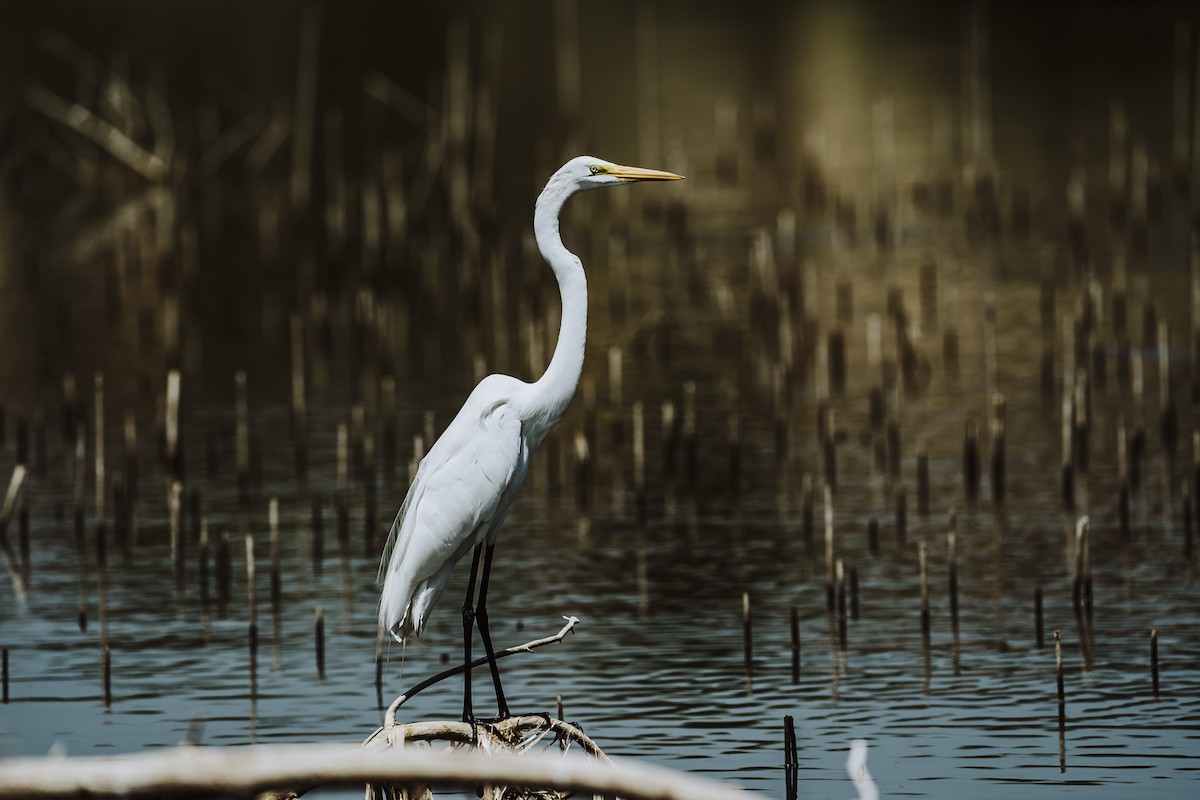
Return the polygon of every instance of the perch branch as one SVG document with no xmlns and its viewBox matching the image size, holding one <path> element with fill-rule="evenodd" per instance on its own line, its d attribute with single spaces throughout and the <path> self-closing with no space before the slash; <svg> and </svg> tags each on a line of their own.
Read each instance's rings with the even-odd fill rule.
<svg viewBox="0 0 1200 800">
<path fill-rule="evenodd" d="M 396 725 L 396 713 L 401 705 L 421 691 L 443 680 L 462 673 L 465 669 L 464 665 L 458 665 L 433 676 L 419 683 L 397 698 L 389 707 L 385 715 L 384 728 L 390 728 Z M 520 653 L 526 653 L 538 648 L 561 641 L 580 622 L 576 616 L 564 616 L 566 623 L 556 634 L 520 645 L 514 646 L 495 652 L 496 659 Z M 487 664 L 488 660 L 485 656 L 471 662 L 472 668 Z"/>
<path fill-rule="evenodd" d="M 430 784 L 468 789 L 480 784 L 534 787 L 643 800 L 750 800 L 757 796 L 733 786 L 658 766 L 630 761 L 608 763 L 556 754 L 515 754 L 418 750 L 364 751 L 351 744 L 325 745 L 259 745 L 217 748 L 186 746 L 136 755 L 94 758 L 27 758 L 0 760 L 0 800 L 92 797 L 230 795 L 243 795 L 284 786 L 348 786 L 366 783 Z"/>
<path fill-rule="evenodd" d="M 363 749 L 376 750 L 396 746 L 403 742 L 420 741 L 453 741 L 463 744 L 469 744 L 474 740 L 480 740 L 480 749 L 494 751 L 511 748 L 514 736 L 525 737 L 526 731 L 535 730 L 557 734 L 579 745 L 587 756 L 606 762 L 611 761 L 595 742 L 578 728 L 564 721 L 536 715 L 521 715 L 500 720 L 493 724 L 473 726 L 463 721 L 433 721 L 409 723 L 376 730 L 363 744 Z M 397 731 L 402 731 L 402 739 L 393 734 Z"/>
</svg>

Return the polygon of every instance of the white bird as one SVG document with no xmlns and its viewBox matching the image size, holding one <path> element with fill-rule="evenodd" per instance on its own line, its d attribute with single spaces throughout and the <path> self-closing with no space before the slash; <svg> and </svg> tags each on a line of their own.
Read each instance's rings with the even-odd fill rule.
<svg viewBox="0 0 1200 800">
<path fill-rule="evenodd" d="M 534 227 L 538 248 L 555 273 L 561 296 L 562 310 L 559 336 L 552 360 L 541 378 L 531 384 L 507 375 L 491 374 L 479 383 L 449 426 L 422 460 L 392 526 L 380 565 L 384 578 L 379 607 L 379 625 L 403 643 L 409 634 L 421 634 L 454 566 L 473 547 L 474 551 L 463 613 L 465 681 L 464 692 L 464 719 L 472 719 L 470 670 L 472 625 L 476 621 L 487 653 L 501 718 L 509 716 L 496 664 L 488 626 L 486 599 L 494 545 L 510 504 L 526 477 L 530 456 L 566 410 L 576 390 L 583 366 L 587 323 L 587 284 L 581 260 L 564 246 L 559 233 L 559 214 L 566 200 L 577 191 L 648 180 L 661 181 L 682 179 L 674 173 L 619 165 L 591 156 L 579 156 L 567 162 L 551 176 L 535 204 Z M 479 577 L 479 599 L 471 610 L 477 573 Z M 482 550 L 484 567 L 478 572 Z"/>
</svg>

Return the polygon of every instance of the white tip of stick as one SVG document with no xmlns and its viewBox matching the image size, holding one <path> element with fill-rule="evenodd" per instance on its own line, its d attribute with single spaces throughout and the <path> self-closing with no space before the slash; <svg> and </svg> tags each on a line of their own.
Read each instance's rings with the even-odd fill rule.
<svg viewBox="0 0 1200 800">
<path fill-rule="evenodd" d="M 866 766 L 868 744 L 862 738 L 851 741 L 850 752 L 846 764 L 846 771 L 858 793 L 856 800 L 879 800 L 879 791 Z"/>
</svg>

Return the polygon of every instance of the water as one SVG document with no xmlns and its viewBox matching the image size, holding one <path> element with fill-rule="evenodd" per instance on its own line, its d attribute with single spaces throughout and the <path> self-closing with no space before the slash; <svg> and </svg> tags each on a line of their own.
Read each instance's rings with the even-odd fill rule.
<svg viewBox="0 0 1200 800">
<path fill-rule="evenodd" d="M 1173 19 L 1169 14 L 992 11 L 988 126 L 971 111 L 970 71 L 960 76 L 959 8 L 931 5 L 912 15 L 840 4 L 774 8 L 757 18 L 663 2 L 655 11 L 579 9 L 580 32 L 656 25 L 659 139 L 639 140 L 639 67 L 580 36 L 585 96 L 619 98 L 580 106 L 577 131 L 598 154 L 687 173 L 688 183 L 588 194 L 569 205 L 563 236 L 588 266 L 592 297 L 585 388 L 536 461 L 499 542 L 489 606 L 498 647 L 546 636 L 575 614 L 582 623 L 563 643 L 502 662 L 511 709 L 553 712 L 556 698 L 609 755 L 641 758 L 784 797 L 783 715 L 796 718 L 801 797 L 850 797 L 843 765 L 852 738 L 870 741 L 869 768 L 886 796 L 1055 796 L 1191 796 L 1200 748 L 1200 644 L 1195 551 L 1185 559 L 1182 485 L 1191 479 L 1192 383 L 1186 198 L 1170 188 Z M 481 224 L 482 259 L 445 222 L 452 199 L 441 187 L 376 254 L 353 232 L 337 258 L 328 238 L 289 218 L 286 166 L 180 185 L 112 252 L 72 258 L 68 245 L 113 204 L 93 194 L 52 228 L 25 193 L 9 191 L 0 220 L 6 231 L 0 265 L 5 342 L 0 368 L 6 423 L 0 475 L 15 463 L 16 418 L 30 421 L 31 590 L 25 603 L 0 582 L 0 642 L 10 650 L 10 703 L 0 707 L 0 752 L 126 753 L 198 739 L 208 745 L 363 740 L 380 722 L 374 670 L 378 540 L 405 492 L 407 463 L 428 409 L 440 431 L 475 383 L 476 363 L 532 379 L 550 354 L 558 314 L 550 271 L 522 248 L 534 182 L 558 161 L 556 144 L 529 145 L 546 112 L 527 103 L 553 53 L 517 26 L 540 16 L 521 6 L 498 18 L 467 15 L 474 65 L 491 29 L 502 28 L 506 71 L 498 83 L 496 225 Z M 61 432 L 62 375 L 72 373 L 90 415 L 93 373 L 104 371 L 108 480 L 124 468 L 124 417 L 138 422 L 138 542 L 127 557 L 110 541 L 103 613 L 95 543 L 91 429 L 87 433 L 85 580 L 81 590 L 73 528 L 73 442 Z M 355 186 L 396 140 L 406 189 L 419 182 L 423 140 L 411 128 L 362 125 L 339 86 L 379 67 L 438 109 L 445 20 L 417 19 L 428 64 L 366 44 L 322 66 L 322 99 L 347 114 L 347 179 Z M 226 525 L 234 552 L 231 603 L 226 615 L 200 600 L 196 530 L 185 512 L 186 574 L 176 589 L 158 441 L 167 368 L 183 369 L 186 492 L 197 492 L 213 538 Z M 1107 378 L 1091 373 L 1090 469 L 1077 480 L 1074 514 L 1060 502 L 1063 319 L 1080 313 L 1088 278 L 1095 278 L 1095 338 Z M 1145 253 L 1109 216 L 1110 112 L 1115 97 L 1153 158 Z M 827 611 L 818 408 L 827 396 L 837 432 L 836 556 L 858 572 L 860 617 L 848 620 L 844 652 Z M 388 651 L 382 704 L 461 654 L 462 564 L 420 642 Z M 337 425 L 351 423 L 357 403 L 373 436 L 379 506 L 369 548 L 364 481 L 351 469 L 346 543 L 336 535 Z M 291 313 L 303 319 L 306 347 L 308 476 L 295 479 L 289 405 Z M 991 237 L 971 192 L 971 129 L 990 129 L 1002 233 Z M 1118 425 L 1147 437 L 1128 541 L 1118 528 Z M 233 371 L 248 372 L 254 476 L 244 505 L 235 480 Z M 1090 625 L 1072 607 L 1075 518 L 1090 516 L 1094 609 Z M 1089 267 L 1067 246 L 1065 186 L 1074 167 L 1086 174 Z M 1006 398 L 1007 502 L 997 508 L 988 471 L 991 396 Z M 461 682 L 451 678 L 405 704 L 400 720 L 455 719 L 461 711 Z M 1040 389 L 1040 278 L 1055 276 L 1054 385 L 1048 401 Z M 882 372 L 895 375 L 884 402 L 900 433 L 900 474 L 888 476 L 884 432 L 872 429 L 868 399 Z M 846 388 L 831 393 L 803 317 L 824 337 L 839 323 L 846 337 Z M 663 436 L 663 401 L 682 419 L 686 381 L 696 382 L 696 478 L 690 481 L 685 442 Z M 1120 381 L 1114 295 L 1128 290 L 1128 333 L 1144 368 L 1142 396 Z M 630 403 L 645 403 L 647 516 L 638 522 L 630 442 Z M 983 474 L 978 507 L 969 508 L 960 472 L 965 424 L 978 425 Z M 243 534 L 255 535 L 259 647 L 250 676 Z M 283 588 L 277 610 L 269 593 L 267 498 L 279 498 Z M 891 305 L 900 298 L 919 362 L 913 387 L 898 372 Z M 1159 350 L 1142 335 L 1144 302 L 1171 328 L 1171 384 L 1161 395 Z M 950 625 L 946 529 L 948 509 L 958 508 L 959 635 Z M 384 476 L 382 376 L 396 376 L 396 470 Z M 170 209 L 180 227 L 163 267 L 148 258 L 143 232 Z M 586 510 L 578 503 L 572 441 L 586 432 L 594 455 Z M 932 636 L 922 642 L 917 542 L 927 544 Z M 1067 722 L 1060 752 L 1053 630 L 1063 637 Z M 1173 464 L 1159 438 L 1159 407 L 1170 399 L 1181 429 Z M 929 451 L 932 514 L 917 513 L 916 450 Z M 936 316 L 923 314 L 919 269 L 929 259 L 938 269 Z M 36 162 L 20 183 L 52 196 L 75 197 Z M 325 44 L 337 54 L 355 19 L 326 9 Z M 728 437 L 731 388 L 737 391 L 740 478 L 733 485 Z M 313 622 L 319 606 L 326 617 L 325 679 L 317 679 Z M 753 608 L 753 676 L 744 671 L 742 596 Z M 313 567 L 312 497 L 323 502 L 323 563 Z M 102 702 L 100 637 L 112 651 L 112 707 Z M 789 614 L 798 610 L 802 670 L 792 682 Z M 796 258 L 777 231 L 779 209 L 796 211 Z M 896 486 L 907 488 L 907 533 L 901 544 L 892 511 Z M 816 485 L 814 533 L 804 541 L 804 476 Z M 607 349 L 623 348 L 621 398 L 612 398 Z M 1153 696 L 1149 631 L 1158 630 L 1162 689 Z M 880 318 L 883 366 L 869 360 L 869 316 Z M 1033 604 L 1038 587 L 1045 593 L 1044 648 L 1037 648 Z M 752 252 L 766 230 L 779 259 L 760 269 Z M 246 66 L 248 89 L 292 69 Z M 790 351 L 774 320 L 790 292 Z M 1012 222 L 1020 192 L 1029 198 L 1029 233 Z M 958 335 L 957 370 L 942 358 L 945 332 Z M 837 285 L 849 283 L 852 314 L 839 322 Z M 1133 33 L 1110 60 L 1101 44 L 1115 31 Z M 987 303 L 996 308 L 994 359 L 984 330 Z M 167 344 L 172 302 L 179 312 L 179 347 Z M 478 674 L 476 700 L 488 714 L 489 681 Z M 867 547 L 869 520 L 880 523 L 879 553 Z M 777 418 L 787 423 L 787 453 L 778 454 Z M 18 74 L 68 92 L 30 66 Z M 38 411 L 45 415 L 45 458 L 38 450 Z M 143 32 L 126 30 L 136 63 Z M 82 591 L 88 629 L 77 626 Z"/>
</svg>

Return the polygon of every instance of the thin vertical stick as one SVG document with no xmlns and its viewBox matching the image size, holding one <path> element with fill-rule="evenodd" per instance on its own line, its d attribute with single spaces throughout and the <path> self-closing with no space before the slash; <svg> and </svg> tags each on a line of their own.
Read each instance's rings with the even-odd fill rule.
<svg viewBox="0 0 1200 800">
<path fill-rule="evenodd" d="M 174 473 L 175 477 L 179 477 L 178 463 L 179 437 L 179 413 L 181 394 L 181 375 L 178 369 L 173 369 L 168 372 L 167 381 L 166 415 L 165 426 L 165 454 L 168 468 Z M 129 427 L 127 422 L 127 433 Z"/>
<path fill-rule="evenodd" d="M 94 379 L 94 452 L 95 478 L 95 506 L 98 559 L 102 567 L 106 561 L 106 533 L 105 528 L 107 491 L 106 493 L 104 433 L 104 381 L 102 373 L 96 372 Z"/>
<path fill-rule="evenodd" d="M 949 518 L 949 529 L 947 534 L 949 581 L 949 602 L 950 606 L 953 637 L 957 642 L 959 625 L 958 589 L 956 534 L 957 536 L 957 512 L 952 507 Z"/>
<path fill-rule="evenodd" d="M 991 424 L 991 455 L 990 459 L 991 469 L 991 486 L 994 507 L 1002 508 L 1005 500 L 1006 476 L 1006 404 L 1004 396 L 997 392 L 993 397 Z"/>
<path fill-rule="evenodd" d="M 298 53 L 295 111 L 295 125 L 293 129 L 290 189 L 292 209 L 303 214 L 309 210 L 316 110 L 320 35 L 321 6 L 315 2 L 304 6 L 301 14 Z"/>
<path fill-rule="evenodd" d="M 644 519 L 647 511 L 646 498 L 645 471 L 644 414 L 643 405 L 640 401 L 634 403 L 632 407 L 632 426 L 635 503 L 638 520 Z"/>
<path fill-rule="evenodd" d="M 256 685 L 258 631 L 256 603 L 254 540 L 252 534 L 245 534 L 245 543 L 247 605 L 249 622 L 248 630 L 249 666 L 252 687 Z"/>
<path fill-rule="evenodd" d="M 927 517 L 930 512 L 930 491 L 929 460 L 928 445 L 922 440 L 918 446 L 916 466 L 917 480 L 917 513 L 922 517 Z"/>
<path fill-rule="evenodd" d="M 111 677 L 111 653 L 108 643 L 102 644 L 102 679 L 104 704 L 106 709 L 111 708 L 112 702 Z"/>
<path fill-rule="evenodd" d="M 684 383 L 684 405 L 682 430 L 686 476 L 689 489 L 696 492 L 698 480 L 698 460 L 696 440 L 696 382 L 689 380 Z"/>
<path fill-rule="evenodd" d="M 9 703 L 9 651 L 7 647 L 0 649 L 0 685 L 2 685 L 2 703 L 6 705 Z"/>
<path fill-rule="evenodd" d="M 832 495 L 830 488 L 827 484 L 824 489 L 825 550 L 827 597 L 827 609 L 831 615 L 834 611 L 835 594 L 834 573 L 834 537 Z"/>
<path fill-rule="evenodd" d="M 791 659 L 792 683 L 799 683 L 801 662 L 800 659 L 800 644 L 798 610 L 797 605 L 791 605 L 790 613 Z"/>
<path fill-rule="evenodd" d="M 238 370 L 235 375 L 236 409 L 236 430 L 235 439 L 237 481 L 239 493 L 239 501 L 245 503 L 249 495 L 249 423 L 247 377 L 244 371 Z"/>
<path fill-rule="evenodd" d="M 307 472 L 306 419 L 306 396 L 303 322 L 299 314 L 293 314 L 290 321 L 291 359 L 291 430 L 294 449 L 294 463 L 297 479 L 305 480 Z"/>
<path fill-rule="evenodd" d="M 1151 659 L 1152 681 L 1153 693 L 1156 700 L 1160 695 L 1159 664 L 1159 653 L 1157 628 L 1151 630 L 1150 638 L 1151 650 Z"/>
<path fill-rule="evenodd" d="M 1044 636 L 1043 632 L 1044 626 L 1043 597 L 1043 591 L 1041 586 L 1038 586 L 1035 591 L 1035 633 L 1036 647 L 1041 650 L 1044 646 Z"/>
<path fill-rule="evenodd" d="M 927 556 L 925 541 L 921 541 L 918 545 L 919 577 L 920 586 L 921 624 L 924 647 L 927 652 L 930 645 L 930 617 L 926 562 Z"/>
<path fill-rule="evenodd" d="M 270 596 L 273 610 L 278 611 L 280 607 L 281 581 L 281 558 L 279 542 L 279 505 L 277 497 L 271 497 L 269 503 L 269 533 L 271 568 L 270 575 Z"/>
<path fill-rule="evenodd" d="M 839 649 L 844 653 L 847 649 L 847 606 L 845 572 L 843 560 L 838 558 L 835 565 L 836 598 L 837 612 L 837 629 Z"/>
<path fill-rule="evenodd" d="M 199 539 L 198 566 L 198 575 L 201 603 L 202 607 L 207 608 L 210 599 L 209 594 L 209 525 L 207 515 L 201 517 Z"/>
<path fill-rule="evenodd" d="M 1054 630 L 1056 676 L 1058 707 L 1059 738 L 1060 754 L 1060 772 L 1065 770 L 1065 694 L 1063 664 L 1060 629 Z"/>
<path fill-rule="evenodd" d="M 749 592 L 743 592 L 742 599 L 744 656 L 746 680 L 748 686 L 752 678 L 753 670 L 752 647 L 752 623 L 750 597 Z"/>
<path fill-rule="evenodd" d="M 171 483 L 168 498 L 171 557 L 174 567 L 177 592 L 182 589 L 182 582 L 184 571 L 184 544 L 182 534 L 182 484 L 176 480 Z"/>
<path fill-rule="evenodd" d="M 317 669 L 318 678 L 322 681 L 325 677 L 325 666 L 324 615 L 322 607 L 317 606 L 316 610 L 315 633 L 315 645 Z"/>
</svg>

